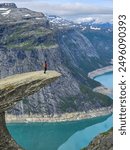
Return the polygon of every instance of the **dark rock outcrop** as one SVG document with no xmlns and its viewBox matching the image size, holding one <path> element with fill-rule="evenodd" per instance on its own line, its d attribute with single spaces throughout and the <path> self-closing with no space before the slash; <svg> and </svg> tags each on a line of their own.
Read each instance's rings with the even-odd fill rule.
<svg viewBox="0 0 130 150">
<path fill-rule="evenodd" d="M 17 8 L 16 4 L 14 3 L 0 3 L 0 8 Z"/>
<path fill-rule="evenodd" d="M 113 129 L 110 129 L 110 130 L 101 134 L 95 138 L 94 139 L 89 145 L 88 147 L 83 149 L 84 150 L 113 150 Z"/>
<path fill-rule="evenodd" d="M 0 114 L 0 150 L 23 150 L 14 140 L 11 136 L 9 132 L 6 127 L 5 118 L 5 113 L 3 112 L 1 113 Z"/>
</svg>

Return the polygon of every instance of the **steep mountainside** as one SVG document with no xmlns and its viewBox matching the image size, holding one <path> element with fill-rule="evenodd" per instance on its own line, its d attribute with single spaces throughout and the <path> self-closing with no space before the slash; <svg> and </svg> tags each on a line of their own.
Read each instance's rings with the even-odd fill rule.
<svg viewBox="0 0 130 150">
<path fill-rule="evenodd" d="M 83 30 L 82 32 L 84 36 L 88 38 L 93 45 L 95 49 L 96 47 L 97 52 L 101 59 L 104 63 L 104 65 L 110 65 L 112 63 L 113 53 L 113 33 L 110 27 L 110 29 L 105 28 L 107 29 L 104 29 L 96 30 L 96 28 L 94 28 L 87 30 Z"/>
<path fill-rule="evenodd" d="M 62 74 L 62 77 L 53 84 L 44 88 L 39 92 L 29 97 L 29 101 L 24 101 L 17 105 L 14 109 L 9 111 L 15 114 L 35 113 L 46 114 L 62 113 L 66 112 L 83 111 L 87 111 L 90 109 L 98 108 L 104 106 L 108 106 L 112 104 L 112 102 L 110 98 L 94 92 L 91 89 L 99 85 L 99 83 L 87 78 L 87 73 L 99 67 L 104 66 L 104 62 L 100 58 L 96 50 L 89 40 L 79 32 L 74 29 L 68 28 L 61 28 L 63 29 L 54 28 L 52 29 L 49 22 L 44 14 L 36 12 L 23 8 L 18 8 L 8 5 L 8 8 L 1 4 L 0 11 L 0 74 L 1 78 L 13 74 L 39 70 L 43 69 L 43 64 L 46 59 L 49 66 L 48 68 L 52 70 L 56 70 Z"/>
</svg>

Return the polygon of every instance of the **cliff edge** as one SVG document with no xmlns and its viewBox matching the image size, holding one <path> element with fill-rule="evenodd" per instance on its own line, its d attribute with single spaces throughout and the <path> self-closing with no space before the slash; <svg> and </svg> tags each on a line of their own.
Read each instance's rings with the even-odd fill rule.
<svg viewBox="0 0 130 150">
<path fill-rule="evenodd" d="M 44 71 L 38 71 L 34 72 L 30 72 L 21 74 L 18 74 L 4 78 L 0 80 L 0 150 L 21 150 L 22 148 L 18 145 L 16 143 L 11 136 L 6 127 L 5 118 L 5 111 L 9 108 L 16 104 L 16 102 L 21 100 L 24 97 L 31 95 L 39 90 L 46 85 L 47 85 L 55 80 L 59 77 L 61 76 L 61 74 L 55 71 L 47 71 L 46 75 L 45 73 L 44 75 Z"/>
</svg>

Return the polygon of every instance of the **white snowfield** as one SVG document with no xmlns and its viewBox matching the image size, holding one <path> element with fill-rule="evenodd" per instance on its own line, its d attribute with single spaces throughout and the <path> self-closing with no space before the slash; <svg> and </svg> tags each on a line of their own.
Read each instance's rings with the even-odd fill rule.
<svg viewBox="0 0 130 150">
<path fill-rule="evenodd" d="M 25 17 L 30 17 L 31 15 L 30 14 L 26 14 Z"/>
<path fill-rule="evenodd" d="M 4 11 L 8 10 L 8 8 L 0 8 L 0 11 Z"/>
<path fill-rule="evenodd" d="M 11 11 L 10 9 L 6 8 L 0 8 L 0 14 L 4 16 L 8 15 Z"/>
<path fill-rule="evenodd" d="M 38 18 L 38 17 L 35 19 L 40 20 L 44 18 Z"/>
<path fill-rule="evenodd" d="M 101 30 L 101 28 L 90 26 L 90 29 L 95 30 Z"/>
</svg>

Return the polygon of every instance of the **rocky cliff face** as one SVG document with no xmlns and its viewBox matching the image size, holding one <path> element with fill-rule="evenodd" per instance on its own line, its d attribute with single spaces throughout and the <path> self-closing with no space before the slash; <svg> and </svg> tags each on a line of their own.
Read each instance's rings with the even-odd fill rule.
<svg viewBox="0 0 130 150">
<path fill-rule="evenodd" d="M 3 112 L 1 113 L 0 114 L 0 150 L 23 150 L 14 140 L 11 136 L 9 132 L 6 127 L 5 118 L 5 113 Z"/>
<path fill-rule="evenodd" d="M 109 65 L 113 62 L 111 61 L 113 57 L 113 34 L 112 30 L 105 28 L 107 29 L 99 30 L 87 30 L 87 29 L 83 31 L 82 32 L 84 36 L 88 38 L 91 42 L 93 45 L 95 49 L 96 47 L 97 52 L 100 57 L 101 61 L 104 62 L 104 65 Z"/>
<path fill-rule="evenodd" d="M 101 134 L 94 139 L 89 145 L 88 147 L 83 149 L 84 150 L 113 150 L 113 131 L 111 128 L 110 130 L 106 132 Z"/>
<path fill-rule="evenodd" d="M 10 9 L 14 8 L 17 8 L 16 4 L 12 3 L 0 3 L 0 8 L 12 8 Z"/>
<path fill-rule="evenodd" d="M 88 78 L 86 73 L 104 65 L 104 61 L 100 61 L 100 57 L 91 43 L 88 39 L 79 32 L 74 29 L 66 28 L 59 29 L 51 28 L 49 22 L 44 14 L 36 12 L 23 8 L 5 8 L 1 7 L 0 10 L 0 74 L 1 78 L 14 74 L 19 73 L 38 70 L 42 70 L 44 61 L 47 60 L 49 66 L 48 69 L 56 70 L 62 74 L 63 76 L 59 79 L 52 85 L 46 87 L 40 91 L 40 92 L 29 97 L 29 101 L 24 101 L 19 104 L 12 110 L 9 111 L 14 114 L 28 114 L 32 113 L 39 114 L 48 114 L 52 115 L 56 113 L 72 112 L 79 111 L 87 111 L 90 109 L 98 108 L 104 106 L 108 106 L 112 104 L 111 99 L 107 97 L 92 91 L 92 87 L 93 88 L 100 84 Z"/>
<path fill-rule="evenodd" d="M 5 111 L 9 108 L 16 104 L 16 102 L 20 101 L 23 97 L 27 97 L 27 96 L 31 95 L 36 92 L 40 89 L 46 85 L 47 85 L 55 80 L 59 77 L 60 77 L 60 74 L 54 71 L 48 71 L 45 75 L 44 71 L 38 71 L 36 72 L 31 72 L 20 74 L 15 75 L 4 78 L 0 80 L 0 113 L 4 112 Z"/>
<path fill-rule="evenodd" d="M 16 143 L 12 137 L 11 136 L 6 127 L 5 118 L 5 111 L 9 108 L 16 104 L 16 102 L 20 101 L 23 97 L 27 97 L 27 96 L 31 95 L 39 90 L 43 87 L 49 84 L 58 78 L 60 75 L 59 73 L 55 71 L 50 71 L 46 73 L 48 74 L 44 74 L 44 71 L 39 71 L 37 72 L 32 72 L 21 74 L 14 75 L 0 80 L 0 150 L 22 150 L 22 148 L 18 145 Z"/>
</svg>

